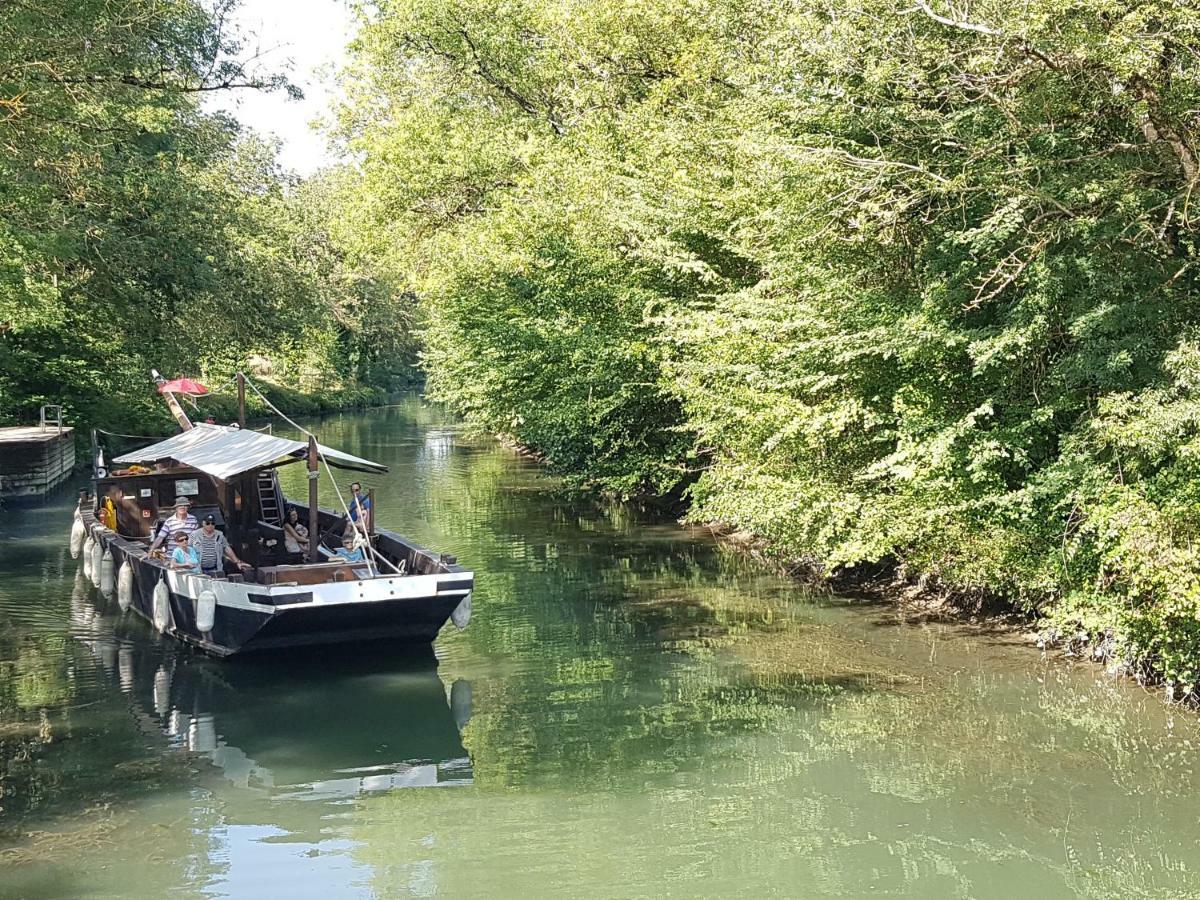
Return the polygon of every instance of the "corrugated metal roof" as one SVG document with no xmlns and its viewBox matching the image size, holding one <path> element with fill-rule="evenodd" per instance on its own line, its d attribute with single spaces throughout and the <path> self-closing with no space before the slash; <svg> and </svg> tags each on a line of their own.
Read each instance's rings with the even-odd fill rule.
<svg viewBox="0 0 1200 900">
<path fill-rule="evenodd" d="M 245 429 L 202 423 L 166 440 L 114 458 L 113 464 L 151 463 L 171 458 L 221 480 L 275 463 L 289 457 L 300 460 L 307 451 L 307 443 Z M 386 466 L 317 444 L 321 453 L 331 465 L 364 471 L 387 472 Z"/>
</svg>

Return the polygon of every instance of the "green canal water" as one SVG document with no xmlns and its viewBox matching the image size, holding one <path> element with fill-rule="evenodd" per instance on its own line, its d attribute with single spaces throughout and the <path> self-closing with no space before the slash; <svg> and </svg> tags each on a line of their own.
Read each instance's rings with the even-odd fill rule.
<svg viewBox="0 0 1200 900">
<path fill-rule="evenodd" d="M 414 398 L 394 408 L 327 418 L 318 425 L 328 443 L 392 465 L 392 475 L 373 479 L 381 524 L 457 555 L 477 573 L 473 622 L 461 633 L 449 625 L 430 655 L 413 659 L 375 651 L 221 664 L 162 641 L 95 591 L 68 554 L 71 496 L 0 515 L 0 897 L 102 897 L 904 897 L 919 898 L 1190 897 L 1200 895 L 1200 733 L 1196 719 L 1092 668 L 1044 659 L 1013 636 L 960 626 L 903 623 L 889 607 L 815 595 L 760 569 L 709 539 L 623 508 L 583 504 L 562 496 L 535 466 L 489 440 L 467 438 L 451 420 Z M 286 474 L 293 497 L 304 489 L 303 472 Z"/>
</svg>

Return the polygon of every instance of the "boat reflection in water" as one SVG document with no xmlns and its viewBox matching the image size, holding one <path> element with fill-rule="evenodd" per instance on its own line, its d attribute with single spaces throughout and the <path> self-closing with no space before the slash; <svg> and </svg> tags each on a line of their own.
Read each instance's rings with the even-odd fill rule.
<svg viewBox="0 0 1200 900">
<path fill-rule="evenodd" d="M 244 662 L 213 660 L 153 637 L 132 617 L 105 614 L 80 597 L 74 605 L 76 633 L 130 698 L 141 729 L 160 732 L 171 748 L 206 757 L 228 783 L 278 799 L 336 799 L 395 789 L 470 784 L 473 772 L 459 733 L 470 718 L 470 683 L 460 679 L 448 687 L 439 676 L 434 655 L 398 658 L 386 652 L 323 652 L 319 658 L 281 656 Z"/>
</svg>

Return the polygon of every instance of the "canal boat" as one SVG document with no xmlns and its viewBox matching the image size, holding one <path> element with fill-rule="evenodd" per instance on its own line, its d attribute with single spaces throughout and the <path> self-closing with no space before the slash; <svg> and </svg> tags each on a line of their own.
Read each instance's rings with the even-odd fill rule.
<svg viewBox="0 0 1200 900">
<path fill-rule="evenodd" d="M 93 434 L 92 491 L 82 491 L 72 534 L 72 551 L 82 551 L 85 572 L 100 589 L 116 593 L 120 606 L 148 619 L 158 631 L 217 656 L 367 641 L 385 641 L 400 645 L 429 645 L 449 619 L 462 629 L 470 619 L 473 573 L 458 565 L 455 557 L 430 551 L 396 533 L 374 527 L 375 505 L 348 528 L 348 509 L 330 510 L 317 505 L 319 467 L 383 474 L 388 467 L 319 444 L 311 433 L 306 443 L 243 427 L 245 376 L 239 374 L 239 424 L 191 423 L 168 384 L 154 373 L 180 428 L 179 434 L 112 457 L 107 466 L 100 434 Z M 198 522 L 211 515 L 244 568 L 228 564 L 211 576 L 172 568 L 167 555 L 152 545 L 161 525 L 174 513 L 177 499 L 186 503 Z M 278 469 L 307 462 L 309 495 L 306 505 L 289 500 L 281 490 Z M 309 537 L 307 552 L 288 551 L 283 526 L 289 508 L 303 509 Z M 344 532 L 350 533 L 355 547 L 350 559 L 337 554 Z"/>
</svg>

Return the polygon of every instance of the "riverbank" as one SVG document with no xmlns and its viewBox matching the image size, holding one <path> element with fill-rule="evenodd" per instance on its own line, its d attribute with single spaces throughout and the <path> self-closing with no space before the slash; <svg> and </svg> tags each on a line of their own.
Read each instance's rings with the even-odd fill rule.
<svg viewBox="0 0 1200 900">
<path fill-rule="evenodd" d="M 909 570 L 905 565 L 894 560 L 826 571 L 812 560 L 784 560 L 772 552 L 769 542 L 758 536 L 711 522 L 704 526 L 718 540 L 782 574 L 829 593 L 884 602 L 898 606 L 909 619 L 980 624 L 1009 631 L 1045 653 L 1058 652 L 1065 661 L 1087 661 L 1112 678 L 1126 678 L 1147 689 L 1161 690 L 1164 701 L 1200 710 L 1200 698 L 1194 690 L 1180 695 L 1152 668 L 1121 658 L 1111 633 L 1092 634 L 1079 623 L 1068 623 L 1043 613 L 1038 607 L 1021 606 L 992 591 L 978 587 L 967 589 L 947 584 L 930 573 Z"/>
<path fill-rule="evenodd" d="M 1081 624 L 1046 615 L 1042 608 L 1047 599 L 1025 606 L 983 586 L 964 587 L 945 582 L 932 573 L 917 570 L 893 558 L 830 570 L 817 560 L 782 556 L 765 537 L 718 522 L 697 523 L 723 544 L 732 547 L 771 570 L 828 593 L 890 603 L 900 608 L 907 618 L 947 622 L 967 622 L 1010 631 L 1045 653 L 1057 652 L 1067 661 L 1085 660 L 1101 669 L 1110 677 L 1127 677 L 1146 689 L 1162 689 L 1165 701 L 1200 709 L 1200 697 L 1193 691 L 1179 695 L 1154 668 L 1121 657 L 1111 632 L 1092 633 Z M 685 522 L 689 510 L 684 489 L 665 497 L 643 497 L 640 505 Z M 490 433 L 493 438 L 519 456 L 547 467 L 547 455 L 510 434 Z"/>
<path fill-rule="evenodd" d="M 382 406 L 392 401 L 396 394 L 381 387 L 361 384 L 339 385 L 305 391 L 283 385 L 262 376 L 255 376 L 252 381 L 274 407 L 290 417 L 317 415 L 333 412 Z M 236 393 L 210 394 L 201 401 L 203 412 L 219 421 L 236 421 L 238 412 Z M 274 416 L 274 412 L 249 388 L 246 394 L 246 414 L 248 419 L 263 419 Z"/>
<path fill-rule="evenodd" d="M 965 589 L 948 585 L 929 573 L 915 572 L 893 559 L 827 571 L 814 559 L 781 559 L 766 538 L 717 522 L 705 522 L 700 526 L 724 545 L 731 546 L 770 570 L 831 594 L 855 596 L 892 603 L 904 609 L 907 614 L 935 620 L 981 622 L 1019 632 L 1043 650 L 1058 646 L 1071 658 L 1089 657 L 1108 665 L 1114 661 L 1107 656 L 1088 654 L 1089 640 L 1076 634 L 1069 638 L 1048 627 L 1049 621 L 1034 609 L 1024 609 L 995 593 L 982 588 Z M 683 522 L 687 517 L 686 490 L 681 489 L 667 496 L 641 496 L 635 501 L 613 497 L 601 491 L 575 487 L 580 493 L 600 496 L 607 502 L 635 503 L 641 507 Z M 489 436 L 520 457 L 550 469 L 546 454 L 508 434 L 490 431 Z M 1111 654 L 1111 640 L 1099 645 Z M 1139 683 L 1154 683 L 1152 678 L 1141 677 Z"/>
<path fill-rule="evenodd" d="M 392 403 L 401 392 L 390 391 L 378 386 L 355 384 L 339 384 L 312 390 L 302 390 L 278 383 L 262 376 L 254 376 L 253 383 L 269 402 L 270 406 L 252 390 L 248 389 L 245 397 L 247 421 L 255 426 L 271 421 L 278 422 L 278 417 L 272 407 L 292 418 L 379 407 Z M 138 405 L 133 412 L 117 422 L 94 421 L 77 429 L 77 442 L 86 447 L 91 426 L 117 435 L 132 434 L 154 436 L 174 433 L 179 427 L 150 385 L 147 389 L 148 403 Z M 219 423 L 237 422 L 238 406 L 236 394 L 229 388 L 217 388 L 217 392 L 194 398 L 195 404 L 185 403 L 185 412 L 193 422 L 202 421 L 210 417 Z M 87 460 L 85 451 L 80 458 Z"/>
</svg>

